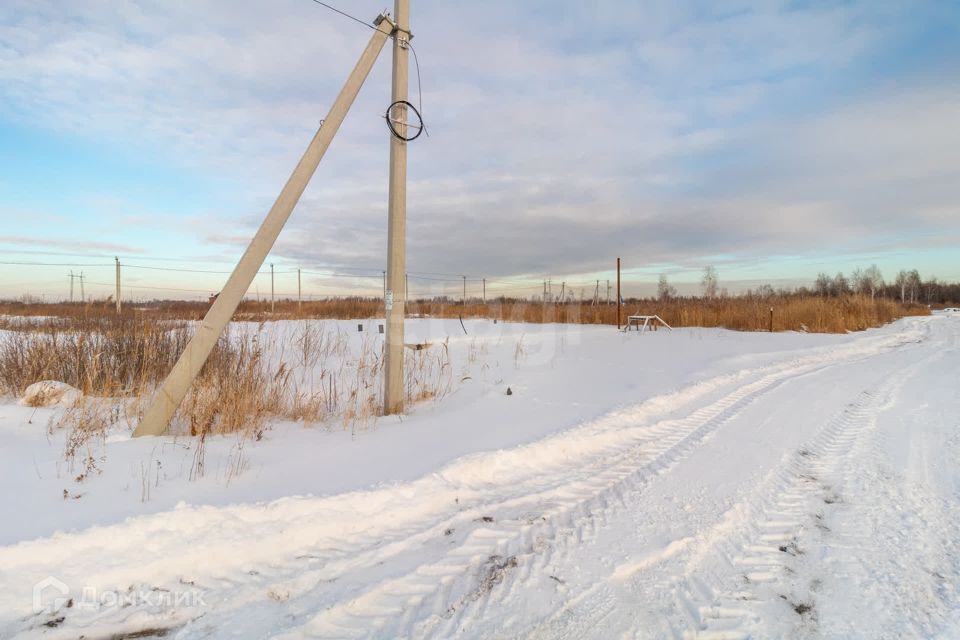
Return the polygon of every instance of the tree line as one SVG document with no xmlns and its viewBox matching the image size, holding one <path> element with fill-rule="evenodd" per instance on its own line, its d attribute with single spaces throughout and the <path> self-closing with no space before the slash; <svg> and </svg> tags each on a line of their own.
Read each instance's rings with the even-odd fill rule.
<svg viewBox="0 0 960 640">
<path fill-rule="evenodd" d="M 894 299 L 906 304 L 917 304 L 940 305 L 960 302 L 960 283 L 941 281 L 934 275 L 924 280 L 916 269 L 899 271 L 892 282 L 885 281 L 880 269 L 874 264 L 866 268 L 857 268 L 848 276 L 839 271 L 834 277 L 822 272 L 817 275 L 812 288 L 804 286 L 792 289 L 775 289 L 769 284 L 745 291 L 744 296 L 767 297 L 775 295 L 790 295 L 832 297 L 856 295 Z M 704 268 L 701 280 L 701 294 L 703 298 L 727 297 L 727 290 L 720 287 L 717 269 L 711 265 Z M 657 299 L 663 301 L 678 298 L 677 288 L 670 284 L 666 276 L 661 274 L 658 282 Z"/>
<path fill-rule="evenodd" d="M 824 273 L 818 274 L 812 292 L 823 297 L 834 297 L 852 294 L 869 295 L 872 299 L 878 296 L 898 300 L 902 303 L 921 304 L 946 304 L 960 301 L 960 283 L 941 282 L 935 275 L 924 280 L 916 269 L 899 271 L 892 282 L 886 282 L 876 264 L 864 269 L 856 268 L 848 278 L 839 273 L 832 277 Z"/>
</svg>

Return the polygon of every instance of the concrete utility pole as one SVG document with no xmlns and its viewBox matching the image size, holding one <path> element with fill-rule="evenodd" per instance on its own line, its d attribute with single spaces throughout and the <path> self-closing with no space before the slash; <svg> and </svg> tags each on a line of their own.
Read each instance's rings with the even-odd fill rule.
<svg viewBox="0 0 960 640">
<path fill-rule="evenodd" d="M 80 297 L 81 303 L 85 303 L 84 280 L 84 276 L 82 271 L 79 275 L 80 287 Z"/>
<path fill-rule="evenodd" d="M 392 85 L 392 107 L 386 116 L 395 120 L 396 136 L 392 131 L 390 139 L 387 278 L 388 287 L 385 293 L 386 323 L 385 352 L 384 414 L 401 413 L 404 409 L 403 351 L 404 347 L 405 283 L 407 143 L 401 136 L 406 136 L 408 108 L 402 103 L 407 100 L 408 88 L 408 52 L 411 35 L 409 21 L 409 0 L 395 0 L 394 15 Z"/>
<path fill-rule="evenodd" d="M 486 295 L 485 291 L 486 287 L 486 280 L 484 277 L 482 281 L 483 282 L 482 297 L 483 304 L 486 304 Z"/>
<path fill-rule="evenodd" d="M 301 281 L 301 270 L 299 267 L 297 270 L 297 280 L 298 302 L 298 314 L 302 316 L 302 304 Z"/>
<path fill-rule="evenodd" d="M 271 314 L 273 314 L 275 309 L 275 305 L 274 282 L 274 264 L 272 263 L 270 264 L 271 280 Z"/>
<path fill-rule="evenodd" d="M 463 280 L 463 287 L 462 304 L 465 305 L 466 299 L 466 276 L 462 276 Z"/>
<path fill-rule="evenodd" d="M 70 302 L 72 303 L 74 299 L 74 275 L 71 269 L 69 276 L 70 280 Z"/>
<path fill-rule="evenodd" d="M 609 306 L 611 302 L 611 288 L 610 281 L 608 278 L 606 281 L 606 288 L 607 294 L 606 298 L 607 300 L 607 305 Z"/>
<path fill-rule="evenodd" d="M 117 314 L 121 314 L 121 267 L 120 262 L 118 257 L 115 257 L 116 281 L 116 291 L 115 295 L 116 299 L 116 310 Z"/>
<path fill-rule="evenodd" d="M 197 331 L 163 383 L 152 404 L 134 432 L 134 436 L 159 435 L 165 432 L 170 421 L 263 263 L 345 117 L 357 94 L 394 27 L 393 21 L 381 15 L 375 22 L 374 31 L 365 49 L 297 166 L 294 170 L 221 292 L 207 313 Z"/>
</svg>

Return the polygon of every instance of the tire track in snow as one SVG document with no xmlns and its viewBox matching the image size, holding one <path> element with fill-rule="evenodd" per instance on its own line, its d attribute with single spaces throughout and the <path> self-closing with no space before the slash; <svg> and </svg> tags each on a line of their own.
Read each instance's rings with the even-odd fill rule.
<svg viewBox="0 0 960 640">
<path fill-rule="evenodd" d="M 832 547 L 863 543 L 858 541 L 835 539 L 826 511 L 843 501 L 850 476 L 858 472 L 856 450 L 876 424 L 878 415 L 890 407 L 908 379 L 943 353 L 928 356 L 873 388 L 865 391 L 826 424 L 815 439 L 800 449 L 752 503 L 753 520 L 744 534 L 719 540 L 707 558 L 697 564 L 696 577 L 690 576 L 677 592 L 679 604 L 690 614 L 693 625 L 687 629 L 675 629 L 686 637 L 710 640 L 727 640 L 764 636 L 771 631 L 763 626 L 771 620 L 784 620 L 782 632 L 792 635 L 815 634 L 817 625 L 817 592 L 822 585 L 820 578 L 799 575 L 801 565 L 811 561 L 806 556 L 807 548 L 819 546 L 826 537 Z M 725 578 L 711 583 L 710 577 L 725 574 Z"/>
<path fill-rule="evenodd" d="M 856 463 L 842 466 L 838 475 L 839 500 L 827 508 L 829 548 L 823 554 L 821 567 L 805 567 L 809 572 L 818 571 L 825 575 L 822 589 L 814 594 L 822 622 L 841 635 L 880 638 L 919 637 L 956 637 L 959 625 L 955 615 L 960 608 L 960 511 L 956 497 L 941 484 L 944 478 L 936 475 L 937 463 L 956 458 L 949 453 L 951 427 L 946 424 L 929 424 L 930 412 L 904 415 L 892 413 L 870 425 L 867 436 L 856 443 L 852 456 Z M 952 332 L 951 341 L 926 363 L 955 360 L 960 333 Z M 941 395 L 932 415 L 953 413 L 958 406 Z M 854 607 L 867 612 L 854 619 L 847 613 Z M 895 451 L 902 457 L 899 465 L 890 454 Z"/>
<path fill-rule="evenodd" d="M 580 593 L 569 594 L 562 606 L 541 622 L 524 621 L 512 626 L 507 624 L 497 627 L 503 637 L 573 638 L 592 637 L 687 637 L 697 630 L 707 631 L 707 620 L 735 620 L 750 613 L 744 605 L 745 594 L 743 588 L 728 589 L 729 601 L 719 601 L 718 596 L 722 578 L 734 570 L 734 562 L 752 566 L 755 580 L 765 580 L 764 565 L 779 561 L 779 556 L 793 552 L 786 532 L 797 523 L 809 498 L 806 491 L 794 487 L 798 477 L 811 474 L 805 472 L 814 446 L 827 450 L 849 445 L 851 436 L 840 435 L 845 419 L 832 425 L 787 465 L 772 473 L 772 477 L 760 485 L 759 494 L 728 510 L 720 522 L 694 536 L 679 539 L 637 561 L 619 565 L 613 575 L 596 580 L 593 586 Z M 648 613 L 641 626 L 625 631 L 621 628 L 624 617 L 622 610 L 641 603 Z M 744 633 L 728 622 L 715 625 L 713 638 L 743 637 Z M 764 529 L 753 527 L 745 534 L 737 533 L 754 518 L 765 518 Z M 750 535 L 769 536 L 762 545 L 750 545 Z M 621 587 L 611 583 L 633 581 L 625 595 Z M 712 571 L 720 575 L 713 580 L 699 576 Z M 544 556 L 541 569 L 549 567 L 553 559 Z M 523 585 L 504 595 L 522 595 Z M 624 532 L 632 530 L 630 522 L 619 522 Z M 817 370 L 797 370 L 797 378 Z M 712 558 L 718 566 L 702 571 Z M 586 562 L 595 564 L 598 559 L 591 556 Z M 863 403 L 869 396 L 862 396 L 857 403 Z M 638 494 L 633 496 L 635 505 L 639 503 Z"/>
<path fill-rule="evenodd" d="M 135 573 L 154 582 L 143 586 L 154 589 L 195 583 L 208 604 L 192 624 L 196 611 L 176 610 L 164 622 L 185 626 L 176 633 L 180 638 L 258 635 L 252 628 L 230 631 L 229 623 L 237 610 L 262 612 L 263 635 L 285 627 L 294 634 L 342 637 L 447 635 L 487 611 L 558 553 L 585 539 L 611 515 L 628 508 L 632 497 L 653 477 L 660 475 L 745 407 L 789 379 L 811 372 L 888 351 L 918 340 L 922 330 L 907 330 L 897 334 L 867 337 L 840 348 L 824 350 L 751 371 L 726 375 L 700 385 L 701 391 L 681 392 L 658 407 L 657 399 L 518 449 L 474 455 L 479 462 L 504 465 L 532 456 L 536 460 L 509 485 L 497 484 L 495 469 L 480 479 L 461 475 L 465 463 L 455 462 L 437 474 L 406 485 L 327 498 L 278 500 L 264 508 L 187 508 L 174 522 L 203 528 L 203 538 L 182 529 L 173 539 L 166 537 L 173 523 L 163 514 L 65 537 L 19 545 L 27 554 L 2 556 L 25 572 L 26 557 L 45 557 L 49 563 L 82 556 L 111 585 L 131 575 L 113 556 L 123 557 L 123 548 L 102 549 L 104 535 L 134 549 L 149 539 L 156 553 Z M 61 632 L 68 635 L 85 624 L 112 624 L 120 631 L 134 631 L 146 612 L 134 607 L 74 621 L 81 612 L 70 612 Z M 451 507 L 430 507 L 406 515 L 405 508 L 417 505 L 421 489 L 435 492 L 440 485 L 452 497 L 466 494 L 471 504 L 450 515 Z M 681 418 L 647 422 L 652 415 L 664 415 L 726 389 L 727 393 Z M 374 495 L 383 512 L 357 513 L 354 501 Z M 257 547 L 241 547 L 252 555 L 239 557 L 232 544 L 251 539 L 259 540 Z M 591 450 L 558 453 L 557 446 L 578 447 L 597 442 Z M 349 524 L 330 529 L 324 521 L 340 518 Z M 195 541 L 186 548 L 177 541 L 186 536 Z"/>
<path fill-rule="evenodd" d="M 481 616 L 533 572 L 547 564 L 553 554 L 592 536 L 592 528 L 603 525 L 607 513 L 630 504 L 628 497 L 639 491 L 653 477 L 662 473 L 749 404 L 781 385 L 785 381 L 872 354 L 835 352 L 772 368 L 776 369 L 680 419 L 663 421 L 652 428 L 650 439 L 627 450 L 603 468 L 588 469 L 587 477 L 534 491 L 521 499 L 486 506 L 492 521 L 473 529 L 458 546 L 429 563 L 418 565 L 413 571 L 385 580 L 352 599 L 330 607 L 296 629 L 296 635 L 347 637 L 448 637 L 459 632 L 471 620 Z"/>
</svg>

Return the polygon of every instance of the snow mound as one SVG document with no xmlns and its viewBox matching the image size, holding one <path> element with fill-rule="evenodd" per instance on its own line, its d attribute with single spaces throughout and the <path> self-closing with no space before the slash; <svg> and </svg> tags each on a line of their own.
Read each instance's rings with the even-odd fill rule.
<svg viewBox="0 0 960 640">
<path fill-rule="evenodd" d="M 53 380 L 44 380 L 29 385 L 24 392 L 20 403 L 27 406 L 46 407 L 58 405 L 69 406 L 75 403 L 82 395 L 81 391 L 66 383 Z"/>
</svg>

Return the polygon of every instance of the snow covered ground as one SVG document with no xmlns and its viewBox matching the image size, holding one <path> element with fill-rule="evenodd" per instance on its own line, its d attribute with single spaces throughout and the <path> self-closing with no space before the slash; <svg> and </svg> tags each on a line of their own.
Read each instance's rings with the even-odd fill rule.
<svg viewBox="0 0 960 640">
<path fill-rule="evenodd" d="M 55 410 L 0 404 L 0 514 L 0 636 L 53 638 L 414 637 L 515 638 L 960 637 L 960 390 L 957 383 L 960 316 L 946 313 L 849 335 L 756 334 L 700 329 L 624 334 L 607 327 L 466 322 L 410 320 L 407 341 L 448 342 L 454 382 L 446 397 L 414 406 L 409 414 L 350 429 L 277 423 L 260 442 L 229 437 L 206 441 L 206 475 L 192 478 L 197 449 L 191 438 L 130 439 L 122 425 L 91 451 L 97 470 L 80 480 L 63 459 L 65 433 L 45 428 Z M 356 332 L 356 321 L 337 327 Z"/>
</svg>

